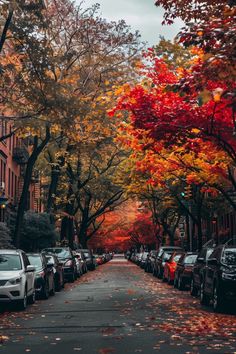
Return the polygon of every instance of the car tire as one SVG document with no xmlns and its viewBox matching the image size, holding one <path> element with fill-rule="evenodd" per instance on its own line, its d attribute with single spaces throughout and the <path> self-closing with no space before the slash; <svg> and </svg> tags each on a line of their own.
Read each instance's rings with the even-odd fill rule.
<svg viewBox="0 0 236 354">
<path fill-rule="evenodd" d="M 32 294 L 29 296 L 28 301 L 29 304 L 34 304 L 36 300 L 36 296 L 35 289 Z"/>
<path fill-rule="evenodd" d="M 204 282 L 202 281 L 200 285 L 200 301 L 201 305 L 205 305 L 208 306 L 210 301 L 208 296 L 205 294 L 204 289 Z"/>
<path fill-rule="evenodd" d="M 73 273 L 70 278 L 70 282 L 73 283 L 74 283 L 75 279 L 75 274 Z"/>
<path fill-rule="evenodd" d="M 191 280 L 190 287 L 190 292 L 191 296 L 197 296 L 198 292 L 198 291 L 195 285 L 193 277 Z"/>
<path fill-rule="evenodd" d="M 27 305 L 27 289 L 25 288 L 23 299 L 19 300 L 18 302 L 18 306 L 19 310 L 23 310 L 24 311 L 26 309 Z"/>
<path fill-rule="evenodd" d="M 215 283 L 213 290 L 213 308 L 214 312 L 221 312 L 223 307 L 223 299 L 221 294 L 220 293 L 219 288 Z"/>
</svg>

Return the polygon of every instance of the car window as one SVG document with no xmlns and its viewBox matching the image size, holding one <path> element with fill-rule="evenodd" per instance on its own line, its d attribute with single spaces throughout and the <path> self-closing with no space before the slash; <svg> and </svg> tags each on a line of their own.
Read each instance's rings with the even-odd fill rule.
<svg viewBox="0 0 236 354">
<path fill-rule="evenodd" d="M 204 258 L 205 259 L 206 254 L 207 250 L 205 248 L 203 249 L 202 249 L 197 258 Z"/>
<path fill-rule="evenodd" d="M 208 259 L 212 254 L 214 250 L 215 249 L 207 249 L 206 258 L 207 261 Z"/>
<path fill-rule="evenodd" d="M 55 257 L 51 256 L 46 255 L 47 264 L 48 263 L 50 263 L 54 264 L 55 263 L 54 258 Z"/>
<path fill-rule="evenodd" d="M 53 249 L 48 248 L 47 250 L 46 248 L 47 252 L 55 253 L 56 254 L 58 258 L 71 258 L 71 254 L 69 250 L 64 248 L 51 248 Z"/>
<path fill-rule="evenodd" d="M 28 259 L 29 259 L 31 265 L 35 266 L 36 269 L 41 269 L 43 266 L 42 260 L 40 256 L 41 255 L 28 255 Z"/>
<path fill-rule="evenodd" d="M 236 265 L 236 248 L 234 249 L 227 249 L 223 252 L 222 259 L 222 263 L 229 265 Z"/>
<path fill-rule="evenodd" d="M 173 259 L 174 262 L 178 262 L 182 255 L 183 254 L 178 254 L 174 256 Z"/>
<path fill-rule="evenodd" d="M 197 255 L 189 255 L 185 257 L 184 264 L 194 264 L 197 258 Z"/>
<path fill-rule="evenodd" d="M 22 269 L 22 265 L 20 256 L 19 255 L 11 254 L 12 255 L 8 254 L 7 256 L 7 254 L 3 255 L 1 253 L 0 258 L 0 271 L 9 271 L 20 270 Z"/>
<path fill-rule="evenodd" d="M 172 254 L 170 253 L 164 252 L 164 253 L 162 257 L 163 261 L 165 261 L 169 260 Z"/>
</svg>

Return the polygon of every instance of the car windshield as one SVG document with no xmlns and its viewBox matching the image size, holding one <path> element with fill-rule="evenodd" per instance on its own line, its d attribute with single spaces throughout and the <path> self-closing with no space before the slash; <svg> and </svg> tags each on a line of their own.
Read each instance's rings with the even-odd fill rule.
<svg viewBox="0 0 236 354">
<path fill-rule="evenodd" d="M 206 256 L 206 260 L 208 260 L 208 259 L 212 253 L 214 249 L 208 249 L 207 252 Z"/>
<path fill-rule="evenodd" d="M 28 255 L 28 258 L 31 265 L 35 266 L 36 270 L 39 269 L 40 269 L 44 266 L 42 264 L 42 260 L 40 256 L 41 255 Z"/>
<path fill-rule="evenodd" d="M 21 260 L 19 255 L 0 254 L 0 271 L 8 271 L 21 270 L 22 268 Z"/>
<path fill-rule="evenodd" d="M 53 249 L 48 248 L 47 250 L 46 248 L 47 252 L 55 253 L 58 257 L 59 258 L 63 259 L 67 258 L 71 258 L 71 255 L 68 249 L 62 248 L 51 248 Z"/>
<path fill-rule="evenodd" d="M 166 261 L 170 259 L 171 255 L 171 253 L 166 253 L 166 251 L 163 255 L 163 261 Z"/>
<path fill-rule="evenodd" d="M 228 265 L 236 265 L 236 248 L 234 249 L 228 249 L 224 251 L 222 258 L 222 263 L 224 263 Z"/>
<path fill-rule="evenodd" d="M 55 263 L 54 260 L 53 256 L 49 256 L 47 255 L 46 257 L 47 263 L 51 263 L 54 264 Z"/>
<path fill-rule="evenodd" d="M 197 255 L 190 255 L 186 256 L 186 257 L 184 261 L 185 264 L 194 264 L 197 258 Z"/>
<path fill-rule="evenodd" d="M 174 262 L 178 262 L 182 255 L 183 254 L 178 254 L 174 256 L 173 260 Z"/>
</svg>

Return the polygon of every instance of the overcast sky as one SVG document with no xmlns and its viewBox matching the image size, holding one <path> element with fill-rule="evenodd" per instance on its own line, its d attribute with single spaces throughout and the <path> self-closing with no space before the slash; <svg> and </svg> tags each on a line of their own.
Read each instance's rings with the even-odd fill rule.
<svg viewBox="0 0 236 354">
<path fill-rule="evenodd" d="M 156 44 L 158 41 L 160 35 L 164 36 L 167 39 L 173 39 L 180 29 L 182 24 L 178 19 L 175 24 L 170 26 L 162 26 L 161 23 L 163 19 L 163 10 L 154 6 L 154 0 L 88 0 L 84 0 L 84 4 L 83 7 L 85 8 L 95 3 L 100 3 L 100 12 L 101 16 L 110 20 L 115 20 L 124 19 L 127 24 L 131 26 L 133 30 L 139 30 L 142 36 L 142 39 L 146 41 L 151 45 Z M 77 3 L 80 3 L 80 0 L 76 0 Z"/>
</svg>

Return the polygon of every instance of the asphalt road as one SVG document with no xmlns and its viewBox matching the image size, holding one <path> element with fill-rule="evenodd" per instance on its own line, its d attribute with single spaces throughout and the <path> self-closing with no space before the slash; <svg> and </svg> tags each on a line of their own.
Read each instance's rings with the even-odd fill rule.
<svg viewBox="0 0 236 354">
<path fill-rule="evenodd" d="M 231 354 L 236 353 L 236 314 L 214 314 L 210 308 L 201 308 L 198 300 L 191 297 L 187 291 L 181 292 L 163 283 L 123 258 L 116 257 L 112 261 L 85 275 L 73 284 L 67 284 L 66 289 L 45 301 L 39 301 L 34 305 L 29 307 L 24 313 L 11 311 L 2 313 L 0 317 L 0 338 L 2 342 L 0 346 L 0 353 L 7 354 L 21 354 L 25 353 L 46 354 L 68 354 L 78 352 L 89 354 L 96 353 L 100 354 L 121 353 L 146 353 L 177 354 L 218 353 Z"/>
</svg>

